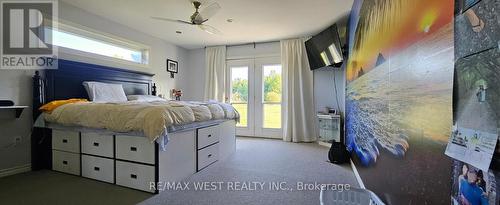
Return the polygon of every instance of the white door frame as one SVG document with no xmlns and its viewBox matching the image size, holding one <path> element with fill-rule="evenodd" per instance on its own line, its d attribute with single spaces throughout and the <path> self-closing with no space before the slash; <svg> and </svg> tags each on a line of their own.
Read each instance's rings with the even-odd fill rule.
<svg viewBox="0 0 500 205">
<path fill-rule="evenodd" d="M 264 123 L 263 82 L 263 66 L 268 65 L 281 65 L 281 61 L 280 57 L 264 57 L 260 58 L 243 59 L 233 60 L 227 60 L 227 77 L 226 82 L 228 82 L 226 93 L 228 93 L 229 99 L 229 104 L 232 92 L 231 78 L 232 74 L 232 67 L 248 67 L 248 88 L 247 127 L 237 127 L 237 135 L 246 136 L 282 139 L 282 128 L 277 129 L 273 128 L 264 128 L 263 123 Z M 284 78 L 283 74 L 284 72 L 282 69 L 282 91 L 284 91 Z M 282 110 L 283 111 L 284 102 L 281 102 Z M 281 114 L 282 123 L 283 121 L 283 112 Z"/>
<path fill-rule="evenodd" d="M 255 136 L 258 137 L 272 138 L 281 139 L 282 137 L 282 128 L 277 129 L 273 128 L 264 128 L 264 94 L 263 89 L 264 91 L 264 82 L 263 84 L 264 76 L 264 72 L 263 67 L 266 65 L 281 65 L 281 59 L 278 57 L 267 57 L 263 58 L 255 58 L 255 68 L 254 75 L 256 75 L 255 80 L 255 88 L 254 86 L 255 94 L 255 119 L 261 119 L 259 120 L 255 120 Z M 283 70 L 282 72 L 282 92 L 283 90 Z M 283 109 L 283 104 L 281 101 L 282 111 Z M 282 113 L 280 117 L 282 118 Z"/>
<path fill-rule="evenodd" d="M 228 93 L 229 99 L 229 103 L 231 103 L 232 85 L 231 81 L 232 71 L 231 67 L 248 67 L 248 95 L 247 113 L 255 113 L 254 106 L 254 100 L 255 100 L 253 95 L 254 91 L 254 84 L 253 86 L 254 80 L 254 63 L 253 59 L 241 59 L 239 60 L 231 60 L 227 61 L 227 78 L 226 82 L 228 82 L 229 86 L 226 86 L 227 90 L 226 93 Z M 247 127 L 237 127 L 236 129 L 237 135 L 246 136 L 254 136 L 255 134 L 254 129 L 255 131 L 255 126 L 254 121 L 255 123 L 254 115 L 247 114 Z"/>
</svg>

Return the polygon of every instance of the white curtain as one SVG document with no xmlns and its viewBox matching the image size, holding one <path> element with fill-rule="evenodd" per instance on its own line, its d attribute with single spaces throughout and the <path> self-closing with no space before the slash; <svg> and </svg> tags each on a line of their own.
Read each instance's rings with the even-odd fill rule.
<svg viewBox="0 0 500 205">
<path fill-rule="evenodd" d="M 206 71 L 204 98 L 206 100 L 216 100 L 220 102 L 224 102 L 226 97 L 226 46 L 218 46 L 216 47 L 207 47 L 205 51 Z"/>
<path fill-rule="evenodd" d="M 283 113 L 283 140 L 293 142 L 309 142 L 316 141 L 317 135 L 316 123 L 314 105 L 313 78 L 313 72 L 310 70 L 305 47 L 305 39 L 293 39 L 289 40 L 283 40 L 280 42 L 281 46 L 281 58 L 284 74 L 284 83 L 285 83 L 283 95 L 284 103 L 285 104 Z"/>
</svg>

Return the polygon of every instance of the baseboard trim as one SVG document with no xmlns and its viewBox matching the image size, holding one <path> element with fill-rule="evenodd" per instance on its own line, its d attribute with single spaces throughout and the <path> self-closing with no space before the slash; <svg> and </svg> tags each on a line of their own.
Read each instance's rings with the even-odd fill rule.
<svg viewBox="0 0 500 205">
<path fill-rule="evenodd" d="M 318 144 L 322 146 L 330 148 L 332 145 L 333 144 L 325 142 L 319 141 L 317 141 Z"/>
<path fill-rule="evenodd" d="M 236 135 L 236 137 L 254 138 L 263 139 L 273 139 L 282 140 L 284 139 L 280 136 L 254 136 L 240 135 Z"/>
<path fill-rule="evenodd" d="M 353 171 L 357 181 L 360 188 L 365 189 L 366 189 L 366 188 L 356 168 L 356 166 L 355 166 L 353 161 L 351 159 L 350 161 L 351 167 Z"/>
<path fill-rule="evenodd" d="M 27 164 L 10 168 L 0 170 L 0 177 L 3 177 L 26 172 L 31 171 L 31 163 L 29 164 Z"/>
</svg>

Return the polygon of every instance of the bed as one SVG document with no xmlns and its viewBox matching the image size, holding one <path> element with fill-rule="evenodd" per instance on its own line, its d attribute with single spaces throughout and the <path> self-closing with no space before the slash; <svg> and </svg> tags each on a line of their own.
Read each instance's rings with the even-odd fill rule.
<svg viewBox="0 0 500 205">
<path fill-rule="evenodd" d="M 235 126 L 239 116 L 227 114 L 231 107 L 224 108 L 224 117 L 215 117 L 217 112 L 213 112 L 212 117 L 201 111 L 210 110 L 218 104 L 214 102 L 180 102 L 174 101 L 160 102 L 111 104 L 75 103 L 62 106 L 50 113 L 42 113 L 37 109 L 48 102 L 73 98 L 89 98 L 82 83 L 87 81 L 121 84 L 126 95 L 150 95 L 152 91 L 152 74 L 97 65 L 64 60 L 59 60 L 59 70 L 46 70 L 42 73 L 37 72 L 33 78 L 33 117 L 36 121 L 32 136 L 32 166 L 34 170 L 47 168 L 53 170 L 153 193 L 160 193 L 158 186 L 168 182 L 178 182 L 197 172 L 210 168 L 211 165 L 228 157 L 235 152 Z M 120 121 L 124 113 L 130 113 L 140 109 L 137 114 L 143 116 L 138 121 L 143 122 L 145 126 L 133 126 L 138 122 Z M 98 116 L 103 112 L 109 112 L 101 115 L 99 123 L 88 123 L 85 119 Z M 161 129 L 147 129 L 150 124 L 161 124 Z M 113 116 L 116 121 L 107 126 L 103 119 L 111 120 Z M 172 113 L 173 117 L 161 118 L 167 114 L 156 114 L 161 112 Z M 144 109 L 155 116 L 141 114 Z M 194 116 L 173 119 L 177 115 Z M 132 115 L 132 119 L 136 119 L 138 115 Z M 99 106 L 99 111 L 92 111 Z"/>
</svg>

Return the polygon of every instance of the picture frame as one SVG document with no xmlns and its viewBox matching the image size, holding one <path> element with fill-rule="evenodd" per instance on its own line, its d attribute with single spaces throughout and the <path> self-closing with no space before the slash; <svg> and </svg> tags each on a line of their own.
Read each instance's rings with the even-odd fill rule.
<svg viewBox="0 0 500 205">
<path fill-rule="evenodd" d="M 170 59 L 167 59 L 167 65 L 166 63 L 167 68 L 167 71 L 171 73 L 178 73 L 178 62 Z"/>
</svg>

